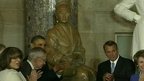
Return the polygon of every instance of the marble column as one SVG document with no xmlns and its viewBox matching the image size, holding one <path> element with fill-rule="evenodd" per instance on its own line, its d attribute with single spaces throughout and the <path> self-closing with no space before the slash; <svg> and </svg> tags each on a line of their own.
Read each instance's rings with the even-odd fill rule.
<svg viewBox="0 0 144 81">
<path fill-rule="evenodd" d="M 26 17 L 25 21 L 26 19 L 25 35 L 25 49 L 27 52 L 28 48 L 28 47 L 30 43 L 31 38 L 36 35 L 40 35 L 45 36 L 48 29 L 53 26 L 53 13 L 55 4 L 55 0 L 26 0 L 25 3 Z"/>
</svg>

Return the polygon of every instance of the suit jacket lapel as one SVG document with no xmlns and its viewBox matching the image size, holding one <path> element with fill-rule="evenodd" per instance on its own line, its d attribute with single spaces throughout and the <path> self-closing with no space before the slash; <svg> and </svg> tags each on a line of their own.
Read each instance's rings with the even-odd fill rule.
<svg viewBox="0 0 144 81">
<path fill-rule="evenodd" d="M 107 63 L 107 66 L 104 68 L 108 68 L 107 69 L 110 74 L 111 70 L 111 66 L 110 59 Z"/>
<path fill-rule="evenodd" d="M 118 72 L 121 68 L 122 60 L 121 62 L 122 57 L 120 56 L 115 67 L 114 74 Z"/>
</svg>

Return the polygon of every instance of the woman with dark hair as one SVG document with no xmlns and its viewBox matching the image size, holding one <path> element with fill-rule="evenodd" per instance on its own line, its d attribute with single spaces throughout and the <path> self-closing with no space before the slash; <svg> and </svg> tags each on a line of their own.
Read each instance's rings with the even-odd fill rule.
<svg viewBox="0 0 144 81">
<path fill-rule="evenodd" d="M 0 64 L 1 70 L 3 70 L 7 68 L 8 69 L 13 68 L 14 69 L 18 69 L 20 64 L 20 62 L 22 58 L 22 54 L 21 50 L 17 49 L 19 48 L 11 47 L 9 47 L 5 49 L 2 53 L 0 57 Z M 14 60 L 17 59 L 18 60 L 18 64 L 17 62 L 15 66 L 11 66 L 12 64 L 13 59 Z"/>
<path fill-rule="evenodd" d="M 23 56 L 23 54 L 21 50 L 15 47 L 9 47 L 7 48 L 1 53 L 0 58 L 0 81 L 26 81 L 26 80 L 22 74 L 20 74 L 22 73 L 17 71 L 20 67 L 20 66 Z M 33 73 L 32 71 L 31 76 L 29 76 L 29 81 L 37 81 L 37 74 L 36 77 L 34 71 Z"/>
</svg>

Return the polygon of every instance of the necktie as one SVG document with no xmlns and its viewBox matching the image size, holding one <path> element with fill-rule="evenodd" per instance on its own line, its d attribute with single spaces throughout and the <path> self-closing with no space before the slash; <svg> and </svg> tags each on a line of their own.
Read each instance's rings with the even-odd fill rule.
<svg viewBox="0 0 144 81">
<path fill-rule="evenodd" d="M 115 63 L 112 62 L 111 65 L 111 73 L 113 73 L 115 68 Z"/>
</svg>

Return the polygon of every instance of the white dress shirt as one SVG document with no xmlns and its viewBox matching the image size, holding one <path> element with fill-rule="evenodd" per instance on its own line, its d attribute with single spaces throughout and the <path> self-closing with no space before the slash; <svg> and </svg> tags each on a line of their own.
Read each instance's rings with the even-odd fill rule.
<svg viewBox="0 0 144 81">
<path fill-rule="evenodd" d="M 30 65 L 32 69 L 35 69 L 32 63 L 28 60 L 27 61 Z"/>
<path fill-rule="evenodd" d="M 110 60 L 111 65 L 113 62 L 114 64 L 114 69 L 115 69 L 117 62 L 119 58 L 119 55 L 118 58 L 114 61 L 112 61 Z M 111 68 L 111 73 L 115 72 L 114 71 L 113 69 L 113 72 Z M 112 69 L 112 64 L 111 67 Z"/>
</svg>

